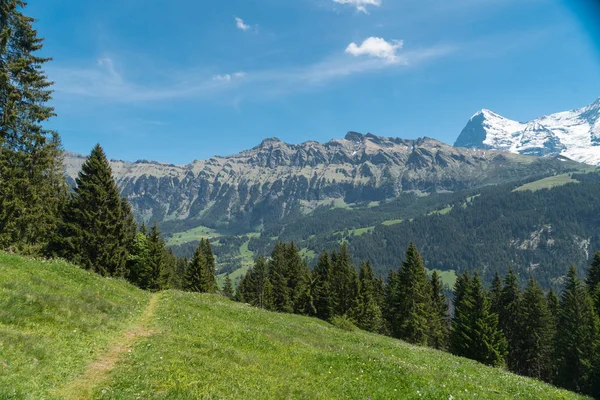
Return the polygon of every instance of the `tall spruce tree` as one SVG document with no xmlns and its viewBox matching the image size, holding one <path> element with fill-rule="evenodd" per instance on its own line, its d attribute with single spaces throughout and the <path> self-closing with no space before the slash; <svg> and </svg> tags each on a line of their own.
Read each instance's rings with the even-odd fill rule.
<svg viewBox="0 0 600 400">
<path fill-rule="evenodd" d="M 520 364 L 523 357 L 522 342 L 524 335 L 524 329 L 523 324 L 524 322 L 520 287 L 519 289 L 518 279 L 511 268 L 505 278 L 504 286 L 500 294 L 497 307 L 499 326 L 503 333 L 508 343 L 507 365 L 511 371 L 518 372 L 522 370 Z"/>
<path fill-rule="evenodd" d="M 293 241 L 285 246 L 285 252 L 284 256 L 286 264 L 286 268 L 287 282 L 289 290 L 289 295 L 293 310 L 296 313 L 302 313 L 306 310 L 307 303 L 312 295 L 308 287 L 309 283 L 310 271 L 301 256 L 297 247 Z"/>
<path fill-rule="evenodd" d="M 455 313 L 452 324 L 451 343 L 451 351 L 455 354 L 476 360 L 482 363 L 495 366 L 504 365 L 507 348 L 506 340 L 498 326 L 498 316 L 490 311 L 490 301 L 477 273 L 472 278 L 466 273 L 457 280 L 455 288 Z"/>
<path fill-rule="evenodd" d="M 523 307 L 522 311 L 523 325 L 521 343 L 521 359 L 519 363 L 519 369 L 515 372 L 550 382 L 553 378 L 555 324 L 553 317 L 550 313 L 547 301 L 542 290 L 536 281 L 531 277 L 522 298 Z"/>
<path fill-rule="evenodd" d="M 496 271 L 494 275 L 490 289 L 490 300 L 491 312 L 495 313 L 499 315 L 500 313 L 500 301 L 502 293 L 503 288 L 503 284 L 502 279 L 497 271 Z"/>
<path fill-rule="evenodd" d="M 448 304 L 446 296 L 444 294 L 444 288 L 440 277 L 436 269 L 434 270 L 431 277 L 432 314 L 431 315 L 429 337 L 429 346 L 438 349 L 443 349 L 447 348 L 448 342 L 449 327 Z"/>
<path fill-rule="evenodd" d="M 229 299 L 233 299 L 235 294 L 234 291 L 232 281 L 228 272 L 225 277 L 222 293 L 224 294 L 222 295 L 226 297 Z"/>
<path fill-rule="evenodd" d="M 200 246 L 204 255 L 205 262 L 202 277 L 202 292 L 209 293 L 218 293 L 218 288 L 216 280 L 216 262 L 209 239 L 201 239 Z"/>
<path fill-rule="evenodd" d="M 37 56 L 43 45 L 43 41 L 33 27 L 34 19 L 23 14 L 27 2 L 20 0 L 2 0 L 0 4 L 0 248 L 10 247 L 19 251 L 29 253 L 39 253 L 47 244 L 56 228 L 60 209 L 66 198 L 66 192 L 60 139 L 57 133 L 44 128 L 45 122 L 55 115 L 53 108 L 48 105 L 52 95 L 51 85 L 42 68 L 50 59 Z"/>
<path fill-rule="evenodd" d="M 151 227 L 147 237 L 147 258 L 146 260 L 149 274 L 148 285 L 146 288 L 150 290 L 158 290 L 166 287 L 169 278 L 166 266 L 166 247 L 157 223 L 155 222 L 153 226 Z"/>
<path fill-rule="evenodd" d="M 138 232 L 134 239 L 132 247 L 126 262 L 126 278 L 135 285 L 143 289 L 147 289 L 150 285 L 151 276 L 151 272 L 149 268 L 148 257 L 148 239 L 146 234 L 142 232 Z"/>
<path fill-rule="evenodd" d="M 82 167 L 76 179 L 76 187 L 64 209 L 63 217 L 59 227 L 59 232 L 50 247 L 52 253 L 63 257 L 85 268 L 106 276 L 125 276 L 125 269 L 128 253 L 127 247 L 131 245 L 130 230 L 126 223 L 128 219 L 123 213 L 123 205 L 109 163 L 103 150 L 100 145 L 96 145 Z"/>
<path fill-rule="evenodd" d="M 328 322 L 331 318 L 333 312 L 331 288 L 331 277 L 332 269 L 331 260 L 328 253 L 326 251 L 320 255 L 319 260 L 312 272 L 312 279 L 314 283 L 313 299 L 317 317 Z"/>
<path fill-rule="evenodd" d="M 377 300 L 376 285 L 376 281 L 371 264 L 368 262 L 363 262 L 359 272 L 358 283 L 357 300 L 355 305 L 351 312 L 351 315 L 357 327 L 364 330 L 377 333 L 382 331 L 383 325 L 383 320 L 382 313 Z"/>
<path fill-rule="evenodd" d="M 557 365 L 557 383 L 568 389 L 580 392 L 589 393 L 592 386 L 591 378 L 593 374 L 594 355 L 598 348 L 598 327 L 597 318 L 594 312 L 592 300 L 587 289 L 582 283 L 577 275 L 575 267 L 571 266 L 568 272 L 566 286 L 561 298 L 559 316 L 559 321 L 556 339 Z"/>
<path fill-rule="evenodd" d="M 385 303 L 383 309 L 383 314 L 385 322 L 385 328 L 389 335 L 393 337 L 399 337 L 399 328 L 397 323 L 398 317 L 399 304 L 402 299 L 399 290 L 399 280 L 397 271 L 390 270 L 388 274 L 387 282 L 385 286 Z"/>
<path fill-rule="evenodd" d="M 593 301 L 595 310 L 598 316 L 600 316 L 600 251 L 594 255 L 591 265 L 588 270 L 586 281 L 587 286 Z"/>
<path fill-rule="evenodd" d="M 415 245 L 411 243 L 406 252 L 405 260 L 402 264 L 399 274 L 398 293 L 401 297 L 398 303 L 398 312 L 396 316 L 397 331 L 400 338 L 414 344 L 419 344 L 423 345 L 427 344 L 429 340 L 430 324 L 433 312 L 432 308 L 431 291 L 431 287 L 423 261 Z"/>
<path fill-rule="evenodd" d="M 271 254 L 271 257 L 268 263 L 268 273 L 269 280 L 272 286 L 272 290 L 273 306 L 275 311 L 290 313 L 294 311 L 294 305 L 291 296 L 291 292 L 289 284 L 288 267 L 286 259 L 286 245 L 280 241 L 274 248 Z"/>
<path fill-rule="evenodd" d="M 343 244 L 337 252 L 333 252 L 331 260 L 332 261 L 331 280 L 330 284 L 332 296 L 331 297 L 333 314 L 339 316 L 347 315 L 354 305 L 356 300 L 357 278 L 356 269 L 352 262 L 351 257 L 346 244 Z"/>
<path fill-rule="evenodd" d="M 242 279 L 238 284 L 236 295 L 238 301 L 244 302 L 260 308 L 271 310 L 273 309 L 273 291 L 269 276 L 268 264 L 265 258 L 261 256 L 256 259 L 254 265 Z"/>
</svg>

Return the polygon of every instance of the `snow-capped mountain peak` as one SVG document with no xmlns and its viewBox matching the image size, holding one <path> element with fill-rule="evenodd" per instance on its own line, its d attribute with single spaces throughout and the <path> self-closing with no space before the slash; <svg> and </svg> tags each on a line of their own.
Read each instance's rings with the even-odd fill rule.
<svg viewBox="0 0 600 400">
<path fill-rule="evenodd" d="M 577 161 L 594 165 L 600 165 L 600 98 L 593 103 L 585 107 L 541 117 L 525 123 L 514 121 L 504 117 L 490 110 L 484 109 L 476 113 L 469 121 L 454 145 L 458 147 L 494 149 L 529 155 L 542 156 L 563 156 Z"/>
</svg>

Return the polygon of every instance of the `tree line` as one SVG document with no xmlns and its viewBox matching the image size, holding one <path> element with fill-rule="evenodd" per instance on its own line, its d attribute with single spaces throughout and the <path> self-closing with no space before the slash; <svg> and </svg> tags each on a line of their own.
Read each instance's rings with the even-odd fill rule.
<svg viewBox="0 0 600 400">
<path fill-rule="evenodd" d="M 238 285 L 235 299 L 267 310 L 313 316 L 334 323 L 351 323 L 364 330 L 387 335 L 415 344 L 443 350 L 493 366 L 502 367 L 519 374 L 535 378 L 586 394 L 599 395 L 600 389 L 600 252 L 595 255 L 585 282 L 581 281 L 574 266 L 569 268 L 560 297 L 552 290 L 546 294 L 532 275 L 524 289 L 520 288 L 518 276 L 511 269 L 503 279 L 496 273 L 490 288 L 485 287 L 478 271 L 465 272 L 457 278 L 451 302 L 446 296 L 439 274 L 435 271 L 429 276 L 417 247 L 411 243 L 398 270 L 391 271 L 386 280 L 374 275 L 372 266 L 367 262 L 356 268 L 346 245 L 331 253 L 323 252 L 313 270 L 309 269 L 295 244 L 277 243 L 269 259 L 260 256 Z"/>
</svg>

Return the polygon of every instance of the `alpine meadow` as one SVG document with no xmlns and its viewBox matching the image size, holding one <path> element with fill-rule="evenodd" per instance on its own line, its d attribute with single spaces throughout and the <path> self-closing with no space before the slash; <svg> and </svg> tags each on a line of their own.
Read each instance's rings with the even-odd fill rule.
<svg viewBox="0 0 600 400">
<path fill-rule="evenodd" d="M 167 3 L 115 0 L 101 2 L 0 0 L 0 400 L 59 399 L 600 399 L 600 100 L 582 99 L 600 90 L 590 77 L 600 68 L 594 56 L 563 64 L 580 46 L 567 40 L 595 28 L 586 18 L 599 9 L 570 8 L 561 0 L 480 5 L 470 1 L 424 0 L 422 4 L 373 0 L 233 1 L 226 4 Z M 348 131 L 343 138 L 327 140 L 329 133 L 349 124 L 385 130 L 413 130 L 424 137 L 409 139 Z M 536 18 L 569 33 L 517 29 L 512 25 Z M 571 80 L 554 89 L 540 83 L 556 77 L 568 66 Z M 468 118 L 470 108 L 484 99 L 517 122 L 485 108 Z M 539 65 L 551 41 L 557 65 Z M 147 154 L 176 162 L 121 160 Z M 533 113 L 554 107 L 552 114 L 536 118 Z M 389 105 L 392 98 L 402 103 L 402 112 Z M 519 80 L 504 76 L 513 66 Z M 229 156 L 210 156 L 212 151 L 228 151 Z M 200 156 L 184 165 L 180 157 Z M 383 39 L 401 34 L 412 40 Z M 465 17 L 464 33 L 455 22 Z M 571 111 L 554 112 L 573 102 Z"/>
</svg>

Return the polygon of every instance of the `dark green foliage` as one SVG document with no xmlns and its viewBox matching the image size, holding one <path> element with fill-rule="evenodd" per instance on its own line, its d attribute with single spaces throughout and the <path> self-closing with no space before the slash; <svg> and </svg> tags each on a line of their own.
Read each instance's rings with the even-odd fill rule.
<svg viewBox="0 0 600 400">
<path fill-rule="evenodd" d="M 223 287 L 222 294 L 226 297 L 230 299 L 233 299 L 235 294 L 234 291 L 231 279 L 229 274 L 226 274 Z"/>
<path fill-rule="evenodd" d="M 42 47 L 43 39 L 37 36 L 37 32 L 33 27 L 34 19 L 24 15 L 22 11 L 26 3 L 20 0 L 2 0 L 0 4 L 0 248 L 10 248 L 23 252 L 37 254 L 46 246 L 56 228 L 59 211 L 66 198 L 66 186 L 63 172 L 61 143 L 57 133 L 43 128 L 45 122 L 55 115 L 52 107 L 47 106 L 52 94 L 49 82 L 42 68 L 50 59 L 37 56 Z"/>
<path fill-rule="evenodd" d="M 273 308 L 275 311 L 292 313 L 294 310 L 290 292 L 288 271 L 286 259 L 286 245 L 280 241 L 275 247 L 268 262 L 268 278 L 272 286 Z"/>
<path fill-rule="evenodd" d="M 392 331 L 396 333 L 397 337 L 401 338 L 411 343 L 424 345 L 428 343 L 429 326 L 432 319 L 433 309 L 432 311 L 431 287 L 427 277 L 427 273 L 422 259 L 415 245 L 411 243 L 406 252 L 405 261 L 403 262 L 398 275 L 398 292 L 399 298 L 396 303 L 398 306 L 397 313 L 392 324 Z"/>
<path fill-rule="evenodd" d="M 501 277 L 497 271 L 494 275 L 490 289 L 490 295 L 491 311 L 494 313 L 499 314 L 500 306 L 500 301 L 503 288 L 503 283 Z"/>
<path fill-rule="evenodd" d="M 331 281 L 332 267 L 331 260 L 327 252 L 321 253 L 321 255 L 317 264 L 312 272 L 313 292 L 313 302 L 315 309 L 315 316 L 326 321 L 330 321 L 333 314 L 331 290 Z"/>
<path fill-rule="evenodd" d="M 598 316 L 600 316 L 600 252 L 595 254 L 591 264 L 588 270 L 588 276 L 587 274 L 586 284 L 593 301 L 595 310 Z"/>
<path fill-rule="evenodd" d="M 149 274 L 146 289 L 153 290 L 158 290 L 162 287 L 167 287 L 168 276 L 161 276 L 165 270 L 166 264 L 166 253 L 165 244 L 157 224 L 155 223 L 150 230 L 147 236 L 147 256 L 146 261 Z"/>
<path fill-rule="evenodd" d="M 452 323 L 451 350 L 454 354 L 470 358 L 488 365 L 500 366 L 504 364 L 507 350 L 506 340 L 498 327 L 498 316 L 490 311 L 490 303 L 477 272 L 472 279 L 466 272 L 464 276 L 459 278 L 455 287 L 455 316 Z"/>
<path fill-rule="evenodd" d="M 183 289 L 187 291 L 206 293 L 217 293 L 217 288 L 214 261 L 209 241 L 204 239 L 202 239 L 194 254 L 194 255 L 186 269 L 183 282 Z"/>
<path fill-rule="evenodd" d="M 497 307 L 499 326 L 503 333 L 506 339 L 508 344 L 507 365 L 510 370 L 517 372 L 521 371 L 522 352 L 524 329 L 523 323 L 525 322 L 522 308 L 523 306 L 521 298 L 521 294 L 517 277 L 511 268 L 505 278 L 504 285 L 499 297 Z"/>
<path fill-rule="evenodd" d="M 522 318 L 523 324 L 520 341 L 521 347 L 520 361 L 516 372 L 521 374 L 550 382 L 554 377 L 554 352 L 555 322 L 553 317 L 550 312 L 547 301 L 541 288 L 533 278 L 530 278 L 527 289 L 525 291 L 522 298 Z"/>
<path fill-rule="evenodd" d="M 568 271 L 565 289 L 561 296 L 558 327 L 556 339 L 557 373 L 557 383 L 568 389 L 581 392 L 588 392 L 592 386 L 590 379 L 593 373 L 594 355 L 598 348 L 598 325 L 591 298 L 586 288 L 579 279 L 575 269 L 572 265 Z"/>
<path fill-rule="evenodd" d="M 357 280 L 356 268 L 352 263 L 351 256 L 346 245 L 344 243 L 337 252 L 333 252 L 331 259 L 332 264 L 330 288 L 331 288 L 331 305 L 334 315 L 342 316 L 347 314 L 354 305 L 356 300 Z"/>
<path fill-rule="evenodd" d="M 287 282 L 289 290 L 290 299 L 294 313 L 303 313 L 308 304 L 312 303 L 312 295 L 309 289 L 310 271 L 301 256 L 297 247 L 294 242 L 292 242 L 285 246 L 284 258 L 287 265 Z"/>
<path fill-rule="evenodd" d="M 431 304 L 432 310 L 429 328 L 429 345 L 434 348 L 439 349 L 447 349 L 449 329 L 448 301 L 444 293 L 444 287 L 437 271 L 438 270 L 434 270 L 431 279 Z"/>
<path fill-rule="evenodd" d="M 128 254 L 128 246 L 132 247 L 132 237 L 129 215 L 123 215 L 124 207 L 121 199 L 108 161 L 100 145 L 96 145 L 83 166 L 76 180 L 77 186 L 74 191 L 64 210 L 59 232 L 49 247 L 52 254 L 61 256 L 85 268 L 106 276 L 125 276 L 125 266 Z"/>
<path fill-rule="evenodd" d="M 238 284 L 236 296 L 237 300 L 243 302 L 250 304 L 254 306 L 271 310 L 273 307 L 273 292 L 272 285 L 269 279 L 269 274 L 267 261 L 263 256 L 256 259 L 254 267 L 246 274 Z"/>
<path fill-rule="evenodd" d="M 145 289 L 150 286 L 151 274 L 148 261 L 148 240 L 147 235 L 143 232 L 138 232 L 134 239 L 133 244 L 126 263 L 126 267 L 127 273 L 126 278 L 132 283 L 140 288 Z"/>
<path fill-rule="evenodd" d="M 377 281 L 373 274 L 373 270 L 370 263 L 366 262 L 361 265 L 359 273 L 358 284 L 358 289 L 356 303 L 351 312 L 352 319 L 354 320 L 357 327 L 364 330 L 372 332 L 381 332 L 383 328 L 383 319 L 381 310 L 377 300 Z"/>
</svg>

